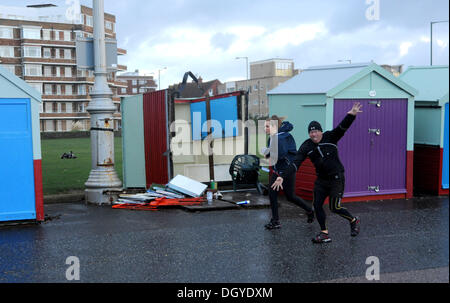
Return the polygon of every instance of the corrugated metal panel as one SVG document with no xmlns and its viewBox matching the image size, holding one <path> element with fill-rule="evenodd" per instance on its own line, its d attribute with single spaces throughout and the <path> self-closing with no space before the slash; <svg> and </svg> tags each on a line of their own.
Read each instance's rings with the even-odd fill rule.
<svg viewBox="0 0 450 303">
<path fill-rule="evenodd" d="M 449 92 L 449 72 L 448 65 L 444 66 L 423 66 L 409 67 L 405 72 L 401 74 L 399 78 L 406 83 L 418 90 L 419 94 L 415 98 L 416 101 L 436 101 L 440 99 Z"/>
<path fill-rule="evenodd" d="M 364 63 L 360 64 L 352 64 L 328 66 L 312 67 L 302 70 L 300 74 L 288 80 L 267 93 L 269 94 L 310 94 L 325 93 L 343 82 L 347 79 L 356 74 L 371 64 L 369 63 Z"/>
<path fill-rule="evenodd" d="M 159 91 L 147 93 L 143 95 L 144 119 L 144 132 L 146 171 L 146 182 L 148 187 L 153 183 L 164 184 L 168 183 L 168 165 L 167 156 L 162 155 L 168 150 L 167 143 L 167 126 L 166 103 L 166 90 L 161 90 Z"/>
</svg>

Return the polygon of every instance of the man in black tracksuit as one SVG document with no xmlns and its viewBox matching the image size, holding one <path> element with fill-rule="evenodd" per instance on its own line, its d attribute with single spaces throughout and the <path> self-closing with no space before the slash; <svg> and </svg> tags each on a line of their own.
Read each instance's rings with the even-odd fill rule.
<svg viewBox="0 0 450 303">
<path fill-rule="evenodd" d="M 360 111 L 361 107 L 360 103 L 355 103 L 340 124 L 334 130 L 323 133 L 321 126 L 317 121 L 313 121 L 308 125 L 308 130 L 310 138 L 303 143 L 297 152 L 296 158 L 291 164 L 277 179 L 271 187 L 276 190 L 282 188 L 283 178 L 293 172 L 297 171 L 303 161 L 309 156 L 316 169 L 317 179 L 314 186 L 313 203 L 315 214 L 321 228 L 321 232 L 311 240 L 315 243 L 325 243 L 331 241 L 326 224 L 326 216 L 323 208 L 323 204 L 326 198 L 329 197 L 329 206 L 331 211 L 350 221 L 351 233 L 352 237 L 358 235 L 360 219 L 352 216 L 347 209 L 343 208 L 340 204 L 344 191 L 345 183 L 344 168 L 339 158 L 337 146 L 337 142 L 342 138 L 346 131 L 351 125 Z"/>
</svg>

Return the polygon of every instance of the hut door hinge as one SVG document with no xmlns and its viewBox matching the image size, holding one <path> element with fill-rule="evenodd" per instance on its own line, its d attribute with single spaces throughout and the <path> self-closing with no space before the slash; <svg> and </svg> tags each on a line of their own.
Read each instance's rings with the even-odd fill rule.
<svg viewBox="0 0 450 303">
<path fill-rule="evenodd" d="M 381 107 L 381 101 L 370 101 L 367 103 L 376 105 L 376 107 Z"/>
<path fill-rule="evenodd" d="M 371 129 L 369 128 L 368 130 L 369 134 L 371 133 L 375 133 L 378 137 L 381 133 L 381 130 L 379 129 Z"/>
<path fill-rule="evenodd" d="M 377 186 L 368 186 L 368 190 L 371 191 L 373 191 L 377 193 L 380 191 L 378 184 Z"/>
</svg>

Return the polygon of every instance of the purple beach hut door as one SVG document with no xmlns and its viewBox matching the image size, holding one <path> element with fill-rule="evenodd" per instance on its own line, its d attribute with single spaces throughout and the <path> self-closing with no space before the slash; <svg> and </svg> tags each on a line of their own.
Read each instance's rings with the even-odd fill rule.
<svg viewBox="0 0 450 303">
<path fill-rule="evenodd" d="M 406 157 L 407 127 L 407 99 L 380 99 L 376 100 L 360 99 L 336 99 L 334 103 L 334 128 L 338 125 L 351 107 L 354 102 L 360 102 L 363 106 L 362 111 L 345 135 L 338 144 L 340 157 L 346 170 L 346 185 L 345 196 L 349 197 L 382 194 L 386 195 L 391 194 L 406 193 Z"/>
</svg>

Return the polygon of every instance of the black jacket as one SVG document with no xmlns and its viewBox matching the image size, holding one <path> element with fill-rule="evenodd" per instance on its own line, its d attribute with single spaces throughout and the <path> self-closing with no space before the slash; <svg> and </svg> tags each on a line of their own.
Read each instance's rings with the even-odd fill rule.
<svg viewBox="0 0 450 303">
<path fill-rule="evenodd" d="M 317 176 L 326 179 L 333 175 L 344 172 L 344 168 L 339 158 L 337 144 L 338 141 L 342 138 L 346 131 L 351 125 L 355 119 L 356 116 L 348 114 L 345 117 L 337 127 L 331 131 L 324 132 L 322 140 L 318 144 L 314 143 L 311 139 L 307 139 L 300 147 L 292 164 L 281 175 L 282 177 L 298 170 L 303 161 L 308 157 L 310 158 L 315 167 Z"/>
</svg>

